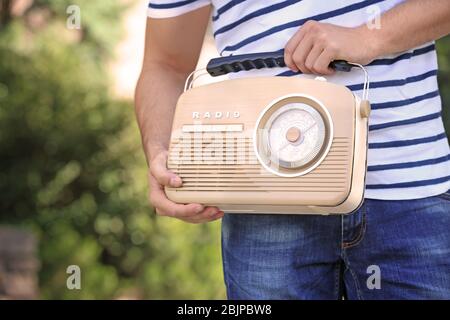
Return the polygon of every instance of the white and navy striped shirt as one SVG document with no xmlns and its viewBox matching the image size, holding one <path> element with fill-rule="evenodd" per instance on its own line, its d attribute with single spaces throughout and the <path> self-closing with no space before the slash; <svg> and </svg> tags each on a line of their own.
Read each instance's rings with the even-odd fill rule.
<svg viewBox="0 0 450 320">
<path fill-rule="evenodd" d="M 366 192 L 366 198 L 394 200 L 422 198 L 440 194 L 450 189 L 450 151 L 441 116 L 441 100 L 437 83 L 437 59 L 434 43 L 428 43 L 403 53 L 379 58 L 369 64 L 367 68 L 371 79 L 371 101 L 373 111 L 370 118 L 368 169 Z M 332 0 L 326 1 L 306 0 L 150 0 L 148 15 L 154 18 L 173 17 L 212 4 L 213 14 L 213 27 L 216 44 L 221 56 L 281 50 L 297 30 L 309 19 L 349 27 L 357 27 L 373 18 L 371 7 L 375 5 L 383 12 L 390 9 L 404 0 Z M 329 81 L 345 85 L 360 96 L 362 88 L 362 75 L 357 71 L 349 73 L 339 73 L 329 77 Z M 238 76 L 252 75 L 297 76 L 310 77 L 279 68 L 241 72 Z"/>
</svg>

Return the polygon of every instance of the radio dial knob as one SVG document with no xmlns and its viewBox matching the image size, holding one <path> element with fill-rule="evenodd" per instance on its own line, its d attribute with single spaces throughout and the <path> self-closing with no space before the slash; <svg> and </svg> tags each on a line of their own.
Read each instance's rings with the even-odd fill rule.
<svg viewBox="0 0 450 320">
<path fill-rule="evenodd" d="M 301 136 L 301 130 L 296 127 L 293 127 L 289 128 L 286 134 L 286 138 L 289 142 L 293 143 L 298 142 Z"/>
<path fill-rule="evenodd" d="M 269 171 L 277 175 L 291 177 L 303 175 L 320 164 L 331 145 L 332 133 L 330 117 L 325 108 L 318 102 L 307 97 L 289 96 L 274 102 L 263 110 L 256 124 L 254 146 L 259 161 Z"/>
</svg>

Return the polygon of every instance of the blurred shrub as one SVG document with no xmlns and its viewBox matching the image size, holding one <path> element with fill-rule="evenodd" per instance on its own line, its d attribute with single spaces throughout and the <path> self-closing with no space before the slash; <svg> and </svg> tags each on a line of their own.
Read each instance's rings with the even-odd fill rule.
<svg viewBox="0 0 450 320">
<path fill-rule="evenodd" d="M 440 90 L 442 96 L 443 108 L 443 117 L 446 128 L 447 135 L 450 137 L 450 79 L 450 36 L 447 36 L 437 42 L 437 47 L 439 59 L 439 73 L 438 77 Z"/>
<path fill-rule="evenodd" d="M 110 96 L 108 75 L 104 67 L 109 58 L 109 49 L 115 41 L 109 32 L 119 26 L 121 6 L 117 2 L 80 1 L 84 16 L 92 16 L 83 22 L 83 33 L 75 35 L 64 27 L 65 1 L 35 1 L 29 11 L 0 30 L 0 223 L 24 226 L 31 229 L 40 239 L 40 257 L 42 264 L 40 280 L 42 298 L 113 298 L 117 297 L 164 298 L 223 298 L 223 285 L 220 262 L 219 225 L 192 226 L 166 219 L 156 219 L 147 202 L 146 169 L 131 102 L 114 100 Z M 70 265 L 80 265 L 82 272 L 82 291 L 69 291 L 66 287 L 66 268 Z M 47 9 L 46 22 L 30 30 L 28 18 Z"/>
</svg>

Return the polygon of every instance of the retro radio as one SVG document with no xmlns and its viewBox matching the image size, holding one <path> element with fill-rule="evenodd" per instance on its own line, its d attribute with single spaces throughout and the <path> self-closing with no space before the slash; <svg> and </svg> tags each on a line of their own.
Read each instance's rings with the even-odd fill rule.
<svg viewBox="0 0 450 320">
<path fill-rule="evenodd" d="M 352 213 L 363 202 L 366 171 L 368 121 L 370 106 L 368 99 L 368 74 L 361 65 L 336 60 L 331 66 L 339 71 L 349 71 L 356 66 L 364 70 L 365 80 L 362 99 L 356 96 L 346 87 L 328 82 L 323 78 L 303 79 L 292 77 L 267 77 L 234 79 L 192 88 L 197 72 L 193 73 L 187 81 L 185 92 L 179 97 L 174 118 L 168 160 L 168 168 L 181 177 L 184 184 L 179 188 L 166 188 L 167 197 L 176 203 L 198 203 L 217 206 L 227 213 L 343 214 Z M 244 70 L 284 66 L 283 52 L 273 52 L 212 59 L 206 69 L 211 77 Z"/>
</svg>

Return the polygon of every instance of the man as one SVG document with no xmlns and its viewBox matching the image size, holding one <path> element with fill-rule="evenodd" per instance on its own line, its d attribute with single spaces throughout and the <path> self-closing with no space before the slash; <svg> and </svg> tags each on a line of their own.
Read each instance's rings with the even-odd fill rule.
<svg viewBox="0 0 450 320">
<path fill-rule="evenodd" d="M 228 297 L 232 299 L 339 299 L 344 295 L 349 299 L 450 299 L 450 164 L 449 147 L 441 117 L 441 102 L 437 85 L 437 66 L 434 40 L 450 33 L 450 4 L 448 0 L 332 0 L 328 1 L 196 0 L 152 0 L 149 6 L 145 58 L 136 93 L 136 109 L 149 166 L 150 200 L 159 215 L 174 217 L 190 223 L 202 223 L 223 218 L 222 225 L 223 264 Z M 217 208 L 194 204 L 181 205 L 170 202 L 164 194 L 164 186 L 180 187 L 183 181 L 166 167 L 167 150 L 174 108 L 188 74 L 195 68 L 211 10 L 216 44 L 222 56 L 285 49 L 285 59 L 289 68 L 262 70 L 241 73 L 237 76 L 279 75 L 308 77 L 308 74 L 326 75 L 329 81 L 346 85 L 359 95 L 362 89 L 360 72 L 336 73 L 328 67 L 331 61 L 340 59 L 366 65 L 372 80 L 371 100 L 373 110 L 370 121 L 368 167 L 366 199 L 361 209 L 349 216 L 316 216 L 226 215 Z M 378 27 L 374 15 L 378 10 L 381 14 Z"/>
</svg>

